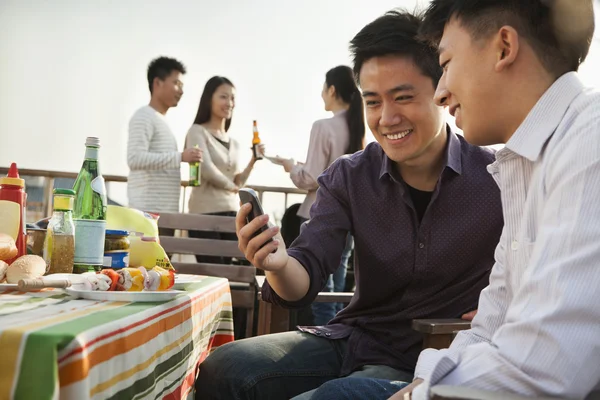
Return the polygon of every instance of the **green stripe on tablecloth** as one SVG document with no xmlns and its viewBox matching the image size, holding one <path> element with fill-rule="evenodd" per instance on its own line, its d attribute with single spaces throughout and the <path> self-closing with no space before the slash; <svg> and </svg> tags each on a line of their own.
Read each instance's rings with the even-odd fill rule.
<svg viewBox="0 0 600 400">
<path fill-rule="evenodd" d="M 65 293 L 60 293 L 62 294 L 58 294 L 46 297 L 25 297 L 23 301 L 10 302 L 2 304 L 0 304 L 0 312 L 1 312 L 17 307 L 29 304 L 33 304 L 37 303 L 42 302 L 49 299 L 58 300 L 71 296 Z M 50 304 L 56 304 L 55 302 Z"/>
<path fill-rule="evenodd" d="M 64 322 L 29 334 L 24 347 L 19 373 L 19 379 L 14 393 L 15 398 L 34 399 L 51 399 L 55 389 L 54 385 L 58 380 L 58 352 L 68 346 L 78 334 L 110 322 L 123 318 L 130 318 L 134 315 L 155 307 L 158 303 L 124 303 L 123 306 L 95 313 L 69 321 Z M 193 284 L 193 288 L 185 291 L 194 291 L 214 283 L 216 278 L 209 277 Z M 30 381 L 31 376 L 36 376 L 36 384 L 32 385 Z M 51 364 L 52 370 L 47 369 Z M 168 302 L 175 302 L 175 298 Z"/>
<path fill-rule="evenodd" d="M 212 328 L 212 324 L 208 323 L 193 339 L 193 341 L 188 342 L 180 351 L 174 354 L 168 359 L 159 364 L 143 378 L 137 380 L 130 386 L 121 390 L 108 399 L 111 400 L 130 400 L 139 396 L 143 397 L 149 395 L 153 390 L 157 381 L 182 365 L 189 358 L 193 351 L 194 347 L 199 346 L 199 342 L 208 336 L 210 337 Z M 232 319 L 232 311 L 226 310 L 219 313 L 215 320 Z"/>
</svg>

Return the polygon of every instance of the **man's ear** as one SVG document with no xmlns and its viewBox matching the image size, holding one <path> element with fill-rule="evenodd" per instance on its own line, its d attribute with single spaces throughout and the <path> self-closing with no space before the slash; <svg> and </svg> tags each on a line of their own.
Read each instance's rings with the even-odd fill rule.
<svg viewBox="0 0 600 400">
<path fill-rule="evenodd" d="M 155 89 L 160 86 L 161 81 L 159 77 L 155 77 L 152 84 L 153 88 L 153 93 Z"/>
<path fill-rule="evenodd" d="M 493 39 L 492 44 L 497 54 L 495 68 L 496 72 L 499 72 L 511 66 L 516 60 L 520 47 L 519 34 L 512 26 L 502 26 Z"/>
</svg>

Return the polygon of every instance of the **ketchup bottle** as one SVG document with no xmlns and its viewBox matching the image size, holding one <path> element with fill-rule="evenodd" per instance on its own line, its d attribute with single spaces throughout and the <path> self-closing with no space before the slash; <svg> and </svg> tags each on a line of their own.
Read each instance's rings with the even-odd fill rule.
<svg viewBox="0 0 600 400">
<path fill-rule="evenodd" d="M 3 210 L 8 210 L 7 214 L 0 213 L 4 219 L 8 218 L 11 221 L 0 221 L 0 225 L 5 225 L 5 229 L 13 231 L 9 234 L 14 237 L 18 251 L 17 256 L 11 260 L 7 260 L 8 264 L 12 263 L 15 259 L 27 253 L 26 224 L 25 215 L 27 194 L 24 189 L 24 180 L 20 178 L 16 163 L 12 163 L 6 177 L 0 177 L 0 202 Z M 15 220 L 18 220 L 18 229 L 15 233 L 14 227 L 16 225 Z M 17 203 L 13 206 L 11 203 Z"/>
</svg>

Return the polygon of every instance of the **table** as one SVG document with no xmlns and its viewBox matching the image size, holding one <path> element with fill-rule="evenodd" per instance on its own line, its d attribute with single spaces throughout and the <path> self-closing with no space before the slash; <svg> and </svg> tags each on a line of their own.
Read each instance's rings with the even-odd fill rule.
<svg viewBox="0 0 600 400">
<path fill-rule="evenodd" d="M 183 294 L 167 302 L 141 303 L 98 301 L 75 299 L 61 289 L 47 289 L 37 292 L 0 291 L 0 399 L 170 399 L 184 399 L 193 388 L 197 367 L 211 351 L 222 344 L 233 341 L 233 326 L 231 296 L 227 279 L 211 277 L 195 276 L 195 282 L 186 284 Z"/>
</svg>

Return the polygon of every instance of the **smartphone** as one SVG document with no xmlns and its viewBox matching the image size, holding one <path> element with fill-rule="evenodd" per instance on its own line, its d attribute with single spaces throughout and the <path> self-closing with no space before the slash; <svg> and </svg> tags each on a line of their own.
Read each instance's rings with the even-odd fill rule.
<svg viewBox="0 0 600 400">
<path fill-rule="evenodd" d="M 260 203 L 257 193 L 253 189 L 245 188 L 241 188 L 238 192 L 240 199 L 242 205 L 248 203 L 252 204 L 252 209 L 248 215 L 246 219 L 247 224 L 255 218 L 260 216 L 264 214 L 263 210 Z M 267 225 L 263 225 L 261 228 L 253 233 L 252 238 L 269 229 Z M 271 238 L 263 244 L 261 248 L 265 245 L 273 241 L 273 239 Z"/>
</svg>

